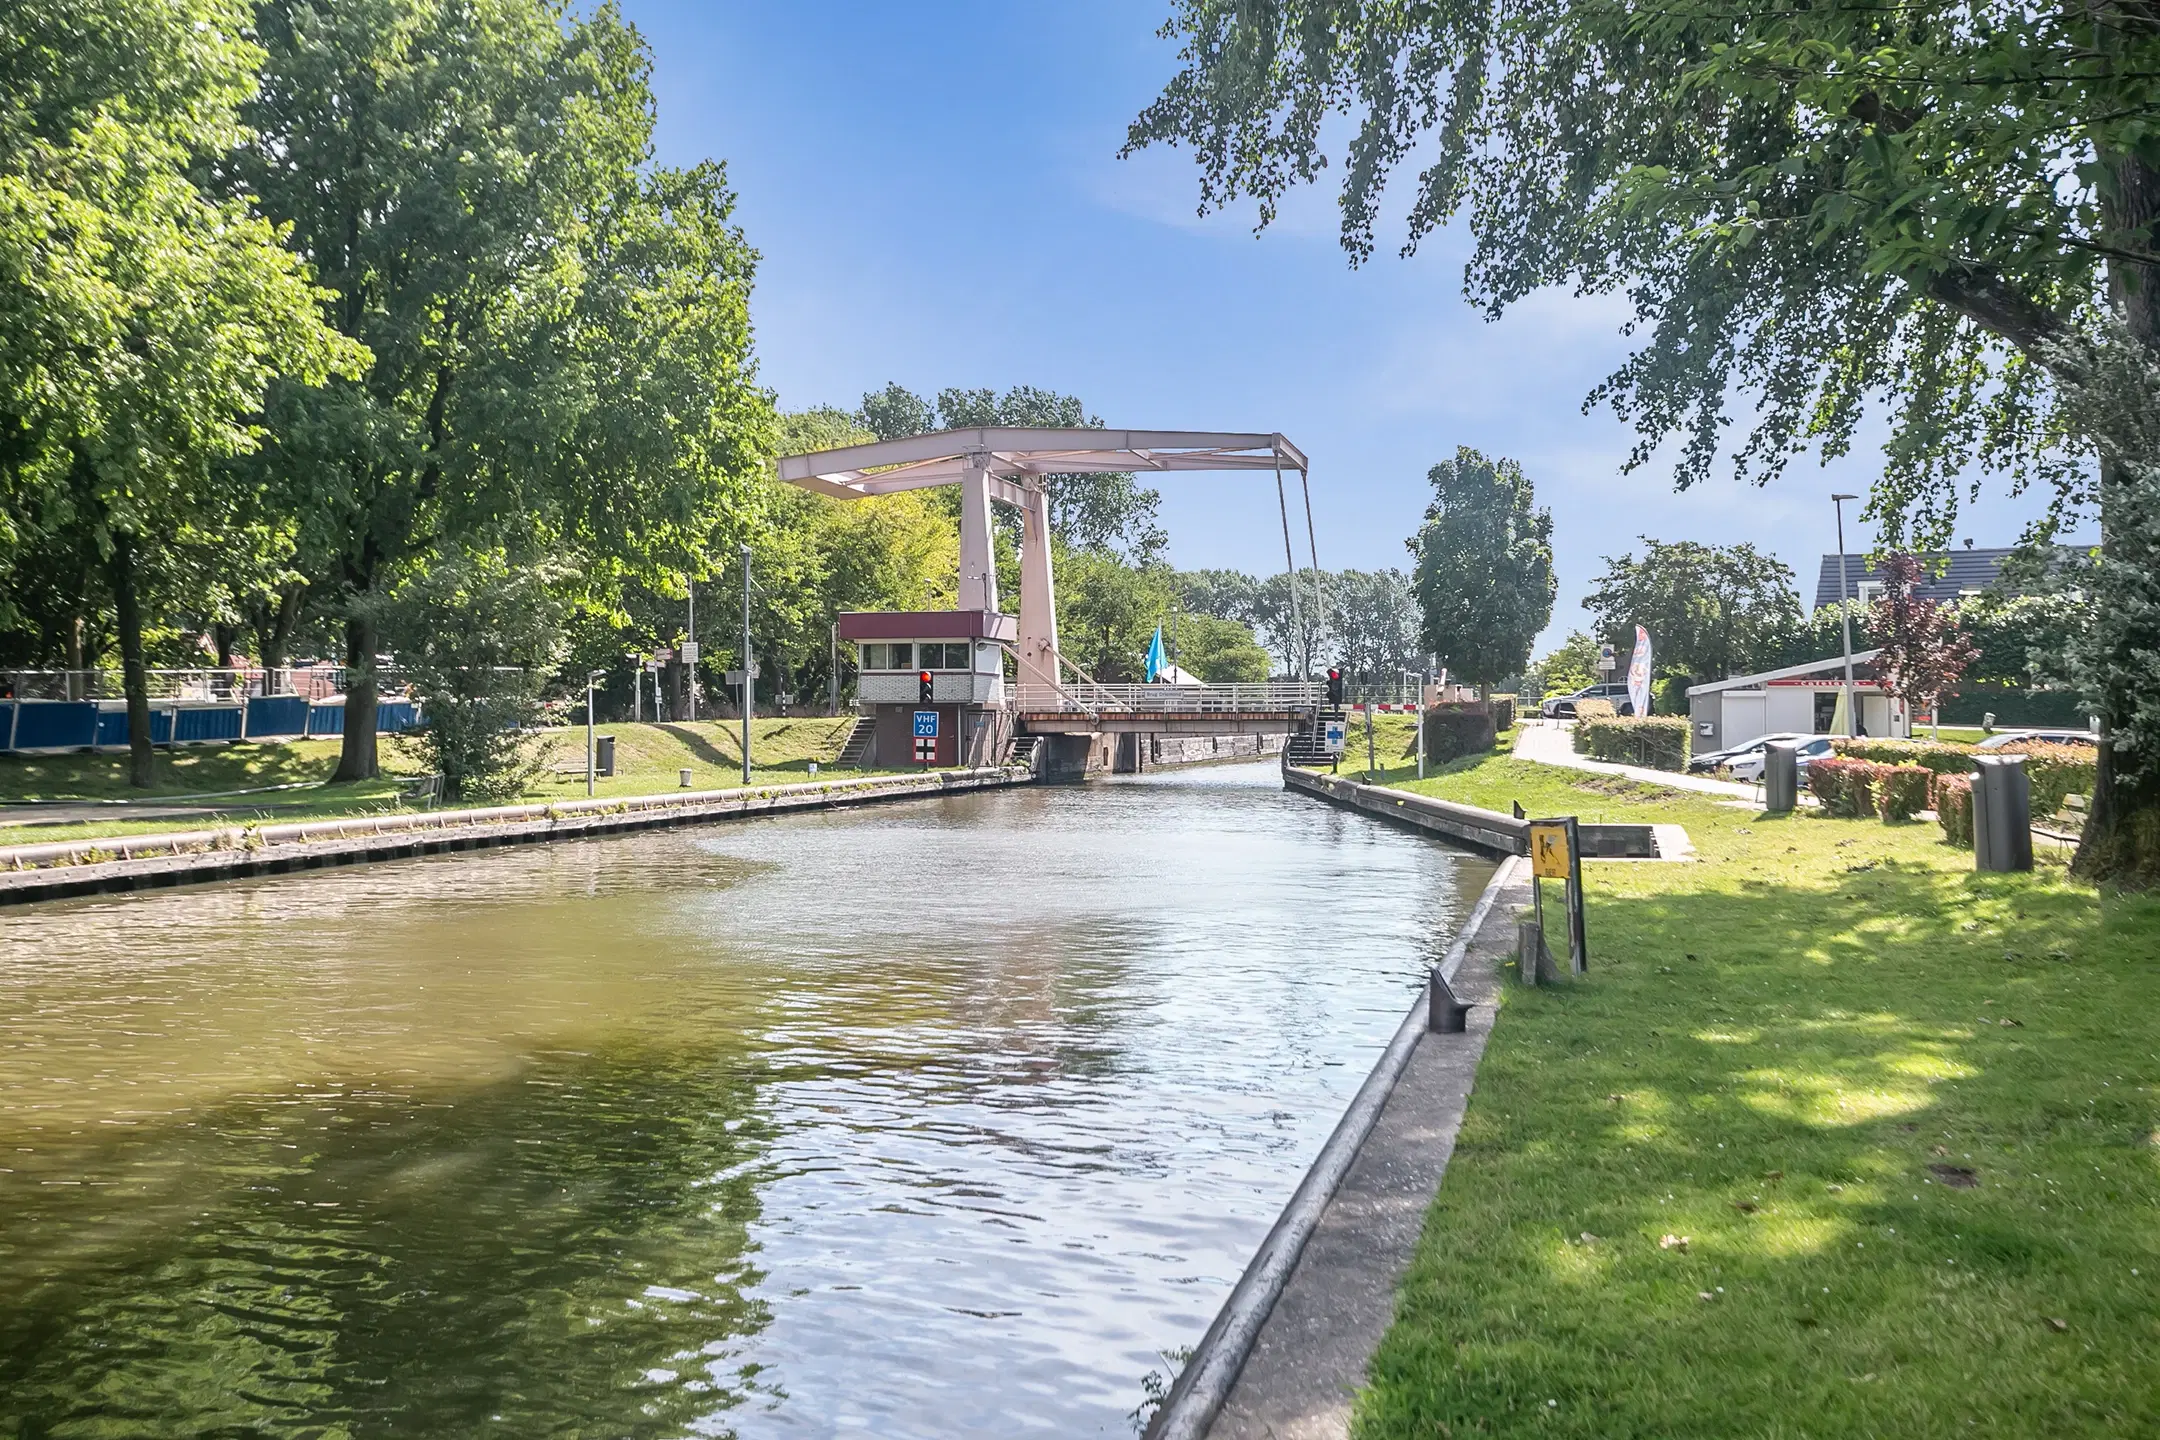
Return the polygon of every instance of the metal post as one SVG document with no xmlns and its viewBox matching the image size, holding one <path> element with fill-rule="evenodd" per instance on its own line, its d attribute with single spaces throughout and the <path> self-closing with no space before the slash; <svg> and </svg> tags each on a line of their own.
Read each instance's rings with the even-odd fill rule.
<svg viewBox="0 0 2160 1440">
<path fill-rule="evenodd" d="M 1849 494 L 1833 494 L 1832 498 L 1837 518 L 1837 535 L 1839 566 L 1841 626 L 1843 641 L 1843 692 L 1846 705 L 1847 738 L 1853 738 L 1857 731 L 1857 715 L 1853 671 L 1849 592 L 1845 546 L 1842 529 L 1842 503 L 1846 500 L 1856 500 L 1858 496 Z"/>
<path fill-rule="evenodd" d="M 1424 710 L 1425 706 L 1423 676 L 1420 674 L 1418 692 L 1415 699 L 1413 712 L 1417 729 L 1417 755 L 1418 777 L 1421 781 L 1425 776 L 1426 753 L 1425 720 Z"/>
<path fill-rule="evenodd" d="M 1365 727 L 1368 746 L 1368 781 L 1372 778 L 1377 772 L 1372 700 L 1368 696 L 1364 708 Z"/>
<path fill-rule="evenodd" d="M 1300 648 L 1293 658 L 1297 666 L 1300 682 L 1310 684 L 1310 656 L 1304 652 L 1302 626 L 1298 596 L 1294 557 L 1287 517 L 1287 501 L 1279 464 L 1275 472 L 1285 548 L 1291 615 L 1292 642 Z"/>
<path fill-rule="evenodd" d="M 838 665 L 837 636 L 837 621 L 833 621 L 830 628 L 830 713 L 837 718 L 840 712 L 840 679 Z"/>
<path fill-rule="evenodd" d="M 740 545 L 743 581 L 741 652 L 741 725 L 742 781 L 746 788 L 751 782 L 751 715 L 753 699 L 753 669 L 750 640 L 751 618 L 751 551 L 747 542 Z"/>
<path fill-rule="evenodd" d="M 688 593 L 688 630 L 687 641 L 692 655 L 696 655 L 695 608 L 695 575 L 686 576 Z M 697 717 L 696 661 L 692 659 L 685 663 L 685 680 L 688 696 L 690 720 L 694 722 Z"/>
<path fill-rule="evenodd" d="M 594 726 L 594 673 L 589 672 L 586 697 L 586 790 L 588 799 L 595 793 L 595 749 Z"/>
</svg>

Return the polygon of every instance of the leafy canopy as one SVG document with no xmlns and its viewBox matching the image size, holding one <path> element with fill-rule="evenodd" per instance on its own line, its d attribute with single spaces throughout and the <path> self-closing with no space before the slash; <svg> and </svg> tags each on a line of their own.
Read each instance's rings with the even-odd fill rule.
<svg viewBox="0 0 2160 1440">
<path fill-rule="evenodd" d="M 1552 512 L 1536 508 L 1534 487 L 1515 460 L 1489 458 L 1471 447 L 1459 447 L 1456 456 L 1433 467 L 1427 474 L 1434 490 L 1419 533 L 1406 543 L 1416 556 L 1414 588 L 1422 616 L 1421 636 L 1425 647 L 1462 680 L 1486 686 L 1523 673 L 1536 637 L 1550 621 L 1557 585 L 1552 566 Z"/>
<path fill-rule="evenodd" d="M 1640 560 L 1632 552 L 1606 560 L 1606 568 L 1583 603 L 1597 618 L 1597 636 L 1623 658 L 1632 651 L 1636 624 L 1650 630 L 1657 672 L 1709 682 L 1774 664 L 1791 636 L 1803 628 L 1794 573 L 1779 560 L 1748 545 L 1710 546 L 1691 541 L 1663 542 L 1641 537 L 1644 550 Z"/>
</svg>

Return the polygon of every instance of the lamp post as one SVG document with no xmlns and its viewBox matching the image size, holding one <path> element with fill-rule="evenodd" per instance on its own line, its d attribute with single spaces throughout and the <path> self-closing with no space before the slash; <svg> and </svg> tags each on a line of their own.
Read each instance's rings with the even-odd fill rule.
<svg viewBox="0 0 2160 1440">
<path fill-rule="evenodd" d="M 742 782 L 745 787 L 750 786 L 752 769 L 751 746 L 751 719 L 753 699 L 754 669 L 750 646 L 752 585 L 751 570 L 751 549 L 747 543 L 741 543 L 740 548 L 743 576 L 742 630 L 741 637 L 741 738 Z"/>
<path fill-rule="evenodd" d="M 594 796 L 596 763 L 594 724 L 594 691 L 597 680 L 605 675 L 606 671 L 589 671 L 586 692 L 586 787 L 587 798 Z"/>
<path fill-rule="evenodd" d="M 1847 738 L 1853 738 L 1858 730 L 1853 670 L 1849 599 L 1850 593 L 1842 526 L 1842 502 L 1860 498 L 1852 494 L 1834 493 L 1832 497 L 1836 518 L 1840 588 L 1840 611 L 1843 651 L 1843 692 L 1846 706 Z"/>
</svg>

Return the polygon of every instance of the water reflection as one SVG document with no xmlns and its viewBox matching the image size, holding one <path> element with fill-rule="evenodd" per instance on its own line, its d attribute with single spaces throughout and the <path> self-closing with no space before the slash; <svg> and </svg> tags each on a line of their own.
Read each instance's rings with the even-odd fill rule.
<svg viewBox="0 0 2160 1440">
<path fill-rule="evenodd" d="M 1194 1341 L 1364 1073 L 1483 865 L 1282 792 L 1270 768 L 1242 767 L 1076 789 L 1029 791 L 39 908 L 0 916 L 0 1348 L 0 1434 L 460 1435 L 483 1429 L 577 1435 L 1120 1434 L 1157 1351 Z"/>
</svg>

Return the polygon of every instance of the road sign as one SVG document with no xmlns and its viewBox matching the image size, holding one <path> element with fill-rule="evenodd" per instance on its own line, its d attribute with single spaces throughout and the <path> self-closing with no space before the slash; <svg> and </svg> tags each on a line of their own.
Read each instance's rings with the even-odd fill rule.
<svg viewBox="0 0 2160 1440">
<path fill-rule="evenodd" d="M 662 648 L 655 651 L 652 658 L 657 662 L 664 664 L 673 661 L 675 654 L 674 650 L 670 648 Z"/>
<path fill-rule="evenodd" d="M 1568 828 L 1563 821 L 1533 822 L 1530 826 L 1530 848 L 1533 875 L 1539 878 L 1567 879 L 1570 872 L 1570 852 Z"/>
<path fill-rule="evenodd" d="M 680 657 L 685 664 L 695 664 L 699 658 L 699 643 L 694 641 L 685 641 L 680 647 Z"/>
<path fill-rule="evenodd" d="M 741 669 L 726 671 L 723 676 L 725 684 L 731 687 L 738 687 L 744 683 L 744 674 Z M 753 679 L 757 678 L 761 672 L 761 668 L 754 663 L 749 670 L 749 677 Z"/>
<path fill-rule="evenodd" d="M 1333 755 L 1343 753 L 1346 741 L 1346 721 L 1341 718 L 1333 718 L 1326 721 L 1324 732 L 1326 750 Z"/>
<path fill-rule="evenodd" d="M 937 740 L 934 736 L 917 735 L 913 740 L 915 761 L 920 764 L 935 764 Z"/>
<path fill-rule="evenodd" d="M 913 734 L 918 739 L 928 738 L 933 740 L 939 735 L 939 712 L 935 710 L 918 710 L 913 713 Z"/>
</svg>

